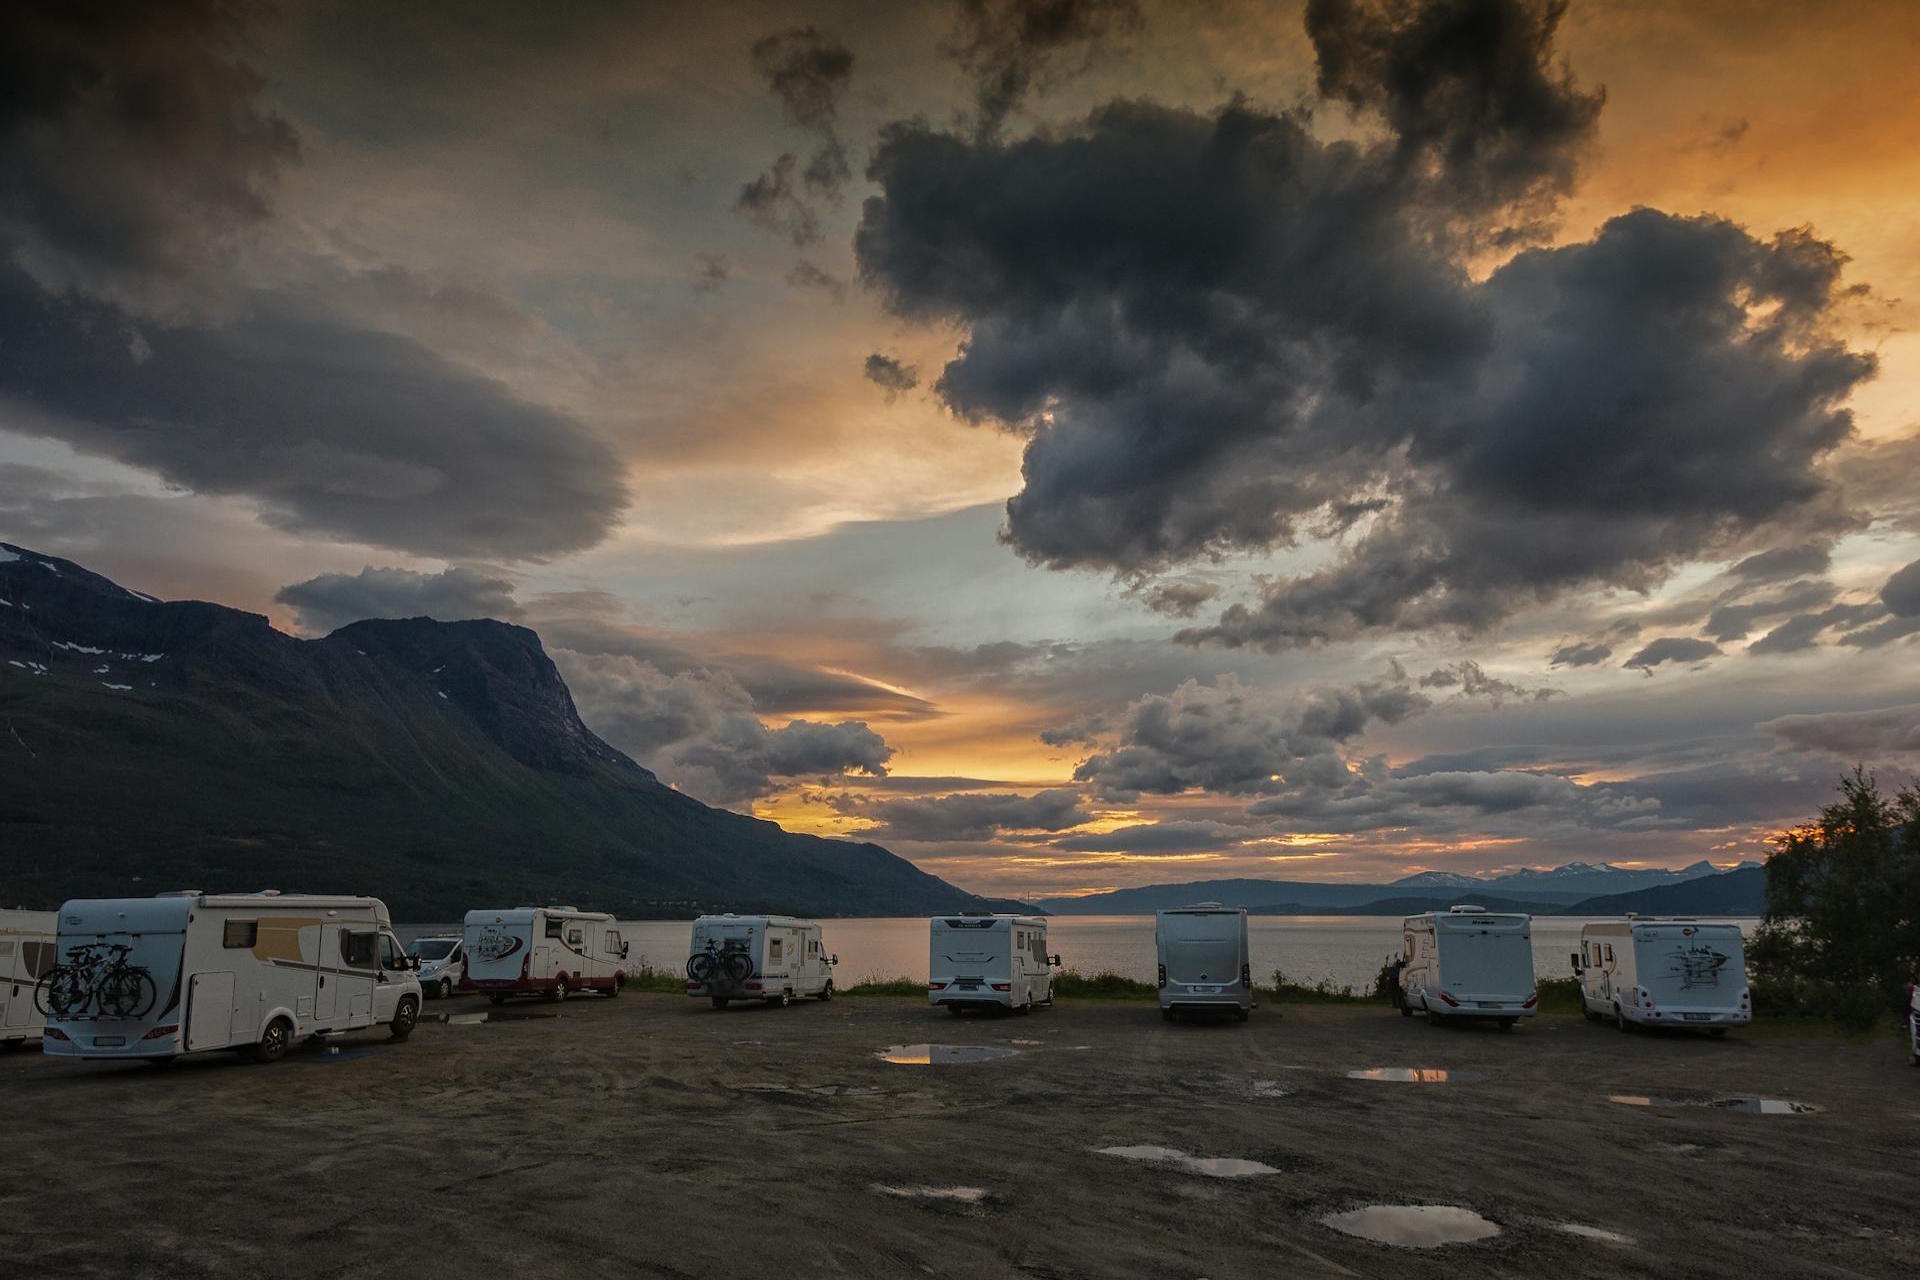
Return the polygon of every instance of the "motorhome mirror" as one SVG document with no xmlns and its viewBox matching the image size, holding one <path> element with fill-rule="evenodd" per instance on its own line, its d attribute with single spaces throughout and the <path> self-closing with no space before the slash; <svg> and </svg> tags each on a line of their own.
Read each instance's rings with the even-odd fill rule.
<svg viewBox="0 0 1920 1280">
<path fill-rule="evenodd" d="M 1572 967 L 1576 975 L 1580 973 L 1583 967 L 1581 957 L 1578 952 L 1570 953 L 1570 959 Z"/>
<path fill-rule="evenodd" d="M 631 943 L 622 941 L 620 954 L 623 959 L 628 958 L 630 950 Z"/>
<path fill-rule="evenodd" d="M 1062 959 L 1060 955 L 1054 954 L 1050 959 L 1050 964 L 1055 967 L 1062 967 Z"/>
<path fill-rule="evenodd" d="M 839 962 L 837 953 L 830 956 L 828 961 L 829 965 L 837 966 Z"/>
</svg>

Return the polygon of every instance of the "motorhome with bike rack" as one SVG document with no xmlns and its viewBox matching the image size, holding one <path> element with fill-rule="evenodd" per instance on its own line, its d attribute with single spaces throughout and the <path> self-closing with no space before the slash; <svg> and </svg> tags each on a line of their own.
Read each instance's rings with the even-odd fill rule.
<svg viewBox="0 0 1920 1280">
<path fill-rule="evenodd" d="M 91 1059 L 161 1059 L 220 1049 L 248 1050 L 260 1061 L 277 1061 L 299 1039 L 385 1025 L 397 1041 L 412 1033 L 422 997 L 412 964 L 392 932 L 388 909 L 376 898 L 276 893 L 212 894 L 192 890 L 146 898 L 67 901 L 57 914 L 57 963 L 36 991 L 47 1017 L 44 1048 L 49 1055 Z"/>
<path fill-rule="evenodd" d="M 1061 961 L 1047 952 L 1048 924 L 1045 917 L 964 913 L 930 919 L 929 1002 L 933 1007 L 946 1006 L 954 1015 L 973 1008 L 1015 1009 L 1029 1014 L 1035 1005 L 1052 1004 L 1052 971 Z"/>
<path fill-rule="evenodd" d="M 1470 1019 L 1494 1019 L 1501 1030 L 1510 1030 L 1520 1018 L 1534 1016 L 1538 1008 L 1529 914 L 1489 912 L 1475 905 L 1456 905 L 1446 912 L 1426 912 L 1403 920 L 1403 948 L 1395 1001 L 1404 1017 L 1423 1011 L 1431 1024 Z"/>
<path fill-rule="evenodd" d="M 715 1008 L 724 1008 L 733 1001 L 758 1000 L 784 1007 L 796 998 L 810 997 L 829 1001 L 834 994 L 833 969 L 838 957 L 825 952 L 821 926 L 813 921 L 777 915 L 751 916 L 730 914 L 701 916 L 693 922 L 687 966 L 687 992 L 690 997 L 709 999 Z"/>
<path fill-rule="evenodd" d="M 1241 1021 L 1247 1021 L 1254 1004 L 1246 910 L 1210 902 L 1156 912 L 1157 981 L 1162 1019 L 1170 1021 L 1187 1012 L 1230 1012 Z"/>
<path fill-rule="evenodd" d="M 0 1048 L 14 1048 L 41 1037 L 44 1018 L 34 997 L 36 985 L 55 967 L 56 915 L 50 912 L 0 911 Z"/>
<path fill-rule="evenodd" d="M 563 1000 L 571 994 L 593 991 L 612 997 L 618 996 L 627 972 L 628 943 L 622 939 L 613 915 L 563 906 L 470 911 L 465 918 L 463 942 L 468 987 L 484 992 L 497 1005 L 513 995 L 538 995 L 551 1000 Z"/>
<path fill-rule="evenodd" d="M 1582 984 L 1583 1012 L 1589 1020 L 1613 1019 L 1623 1032 L 1643 1026 L 1706 1030 L 1715 1037 L 1751 1021 L 1751 997 L 1744 960 L 1744 939 L 1738 924 L 1679 918 L 1631 916 L 1621 920 L 1589 922 L 1582 929 L 1581 950 L 1571 957 Z"/>
</svg>

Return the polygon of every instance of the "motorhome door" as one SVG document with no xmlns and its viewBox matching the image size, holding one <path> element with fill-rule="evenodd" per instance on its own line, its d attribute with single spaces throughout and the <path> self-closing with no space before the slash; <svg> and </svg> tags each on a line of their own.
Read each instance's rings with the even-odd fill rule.
<svg viewBox="0 0 1920 1280">
<path fill-rule="evenodd" d="M 323 1026 L 332 1023 L 338 1015 L 345 952 L 342 935 L 343 925 L 330 922 L 320 925 L 318 947 L 316 956 L 317 986 L 314 1004 L 314 1021 Z"/>
<path fill-rule="evenodd" d="M 233 1002 L 236 974 L 231 971 L 196 973 L 190 981 L 187 1017 L 186 1050 L 190 1052 L 225 1047 L 232 1040 Z"/>
</svg>

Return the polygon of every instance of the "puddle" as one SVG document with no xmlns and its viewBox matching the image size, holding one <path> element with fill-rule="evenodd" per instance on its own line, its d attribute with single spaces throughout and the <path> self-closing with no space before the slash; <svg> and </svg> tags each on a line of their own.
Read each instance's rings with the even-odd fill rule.
<svg viewBox="0 0 1920 1280">
<path fill-rule="evenodd" d="M 1093 1149 L 1095 1153 L 1119 1158 L 1171 1165 L 1185 1172 L 1217 1178 L 1248 1177 L 1280 1173 L 1278 1169 L 1258 1162 L 1243 1159 L 1193 1156 L 1176 1149 L 1145 1145 Z"/>
<path fill-rule="evenodd" d="M 489 1015 L 483 1011 L 478 1013 L 452 1014 L 446 1016 L 445 1020 L 448 1025 L 479 1025 L 488 1021 Z"/>
<path fill-rule="evenodd" d="M 1387 1067 L 1348 1071 L 1347 1078 L 1380 1081 L 1418 1083 L 1470 1082 L 1484 1078 L 1483 1073 L 1448 1069 Z"/>
<path fill-rule="evenodd" d="M 1348 1235 L 1380 1243 L 1415 1248 L 1429 1248 L 1486 1239 L 1499 1233 L 1499 1227 L 1469 1209 L 1453 1206 L 1406 1206 L 1374 1205 L 1347 1212 L 1331 1214 L 1320 1219 L 1322 1224 Z"/>
<path fill-rule="evenodd" d="M 869 1188 L 873 1193 L 900 1198 L 951 1201 L 976 1205 L 986 1199 L 988 1193 L 985 1189 L 970 1187 L 897 1186 L 876 1183 Z"/>
<path fill-rule="evenodd" d="M 1009 1042 L 1017 1046 L 1036 1046 L 1042 1044 L 1042 1041 L 1030 1039 L 1014 1039 Z"/>
<path fill-rule="evenodd" d="M 1811 1104 L 1779 1099 L 1751 1098 L 1724 1098 L 1700 1100 L 1678 1100 L 1654 1096 L 1634 1095 L 1609 1095 L 1608 1100 L 1616 1104 L 1661 1109 L 1693 1107 L 1777 1115 L 1818 1113 L 1822 1108 Z"/>
<path fill-rule="evenodd" d="M 916 1065 L 950 1065 L 978 1062 L 1015 1056 L 1020 1050 L 991 1046 L 951 1045 L 922 1043 L 893 1046 L 879 1052 L 876 1056 L 889 1063 Z"/>
<path fill-rule="evenodd" d="M 1555 1230 L 1585 1239 L 1612 1244 L 1629 1245 L 1636 1243 L 1633 1237 L 1622 1233 L 1580 1224 L 1563 1223 L 1553 1225 Z"/>
<path fill-rule="evenodd" d="M 320 1053 L 312 1055 L 289 1056 L 286 1060 L 291 1063 L 306 1065 L 326 1065 L 368 1056 L 370 1049 L 346 1050 L 330 1046 L 323 1049 Z"/>
</svg>

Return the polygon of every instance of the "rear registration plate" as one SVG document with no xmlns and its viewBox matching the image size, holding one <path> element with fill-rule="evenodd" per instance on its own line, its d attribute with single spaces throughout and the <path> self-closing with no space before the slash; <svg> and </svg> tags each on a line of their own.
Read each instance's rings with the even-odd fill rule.
<svg viewBox="0 0 1920 1280">
<path fill-rule="evenodd" d="M 124 1036 L 97 1036 L 94 1040 L 95 1047 L 124 1047 L 126 1042 Z"/>
<path fill-rule="evenodd" d="M 1196 994 L 1209 995 L 1218 994 L 1221 989 L 1219 986 L 1208 986 L 1196 985 L 1189 988 L 1192 993 Z"/>
<path fill-rule="evenodd" d="M 1501 1007 L 1499 1002 L 1490 1002 L 1485 1001 L 1481 1002 L 1477 1002 L 1477 1007 L 1489 1009 L 1497 1008 Z"/>
<path fill-rule="evenodd" d="M 1691 1021 L 1709 1021 L 1713 1015 L 1703 1013 L 1686 1013 L 1682 1015 L 1684 1020 Z"/>
</svg>

